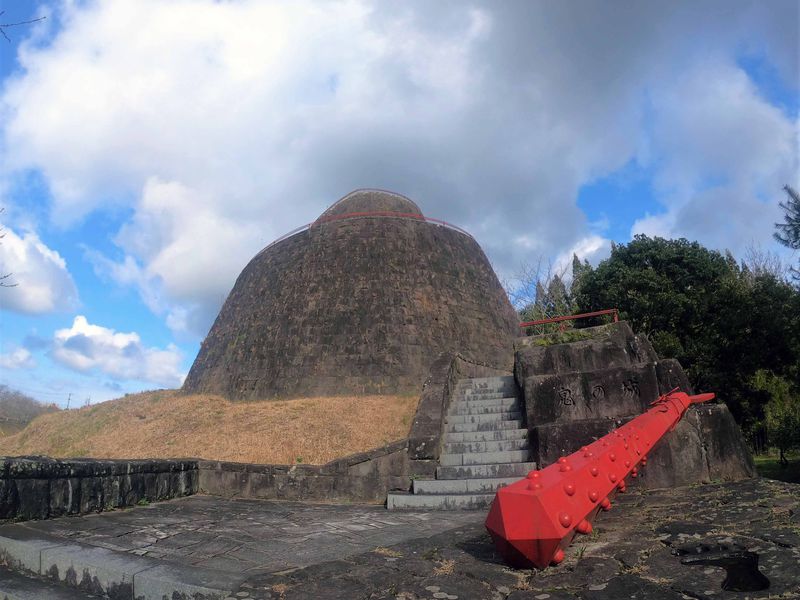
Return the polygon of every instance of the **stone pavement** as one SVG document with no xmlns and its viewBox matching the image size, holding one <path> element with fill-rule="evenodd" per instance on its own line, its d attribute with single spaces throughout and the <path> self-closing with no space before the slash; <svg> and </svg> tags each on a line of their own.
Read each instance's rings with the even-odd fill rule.
<svg viewBox="0 0 800 600">
<path fill-rule="evenodd" d="M 208 496 L 191 497 L 120 511 L 77 517 L 25 523 L 24 527 L 49 536 L 149 558 L 170 560 L 181 564 L 240 573 L 288 570 L 362 553 L 376 547 L 393 545 L 411 539 L 433 535 L 469 523 L 479 522 L 482 515 L 474 513 L 389 512 L 380 505 L 342 505 L 250 500 L 231 500 Z"/>
<path fill-rule="evenodd" d="M 237 583 L 224 598 L 272 600 L 322 599 L 365 600 L 479 599 L 502 600 L 696 599 L 800 598 L 800 486 L 767 480 L 753 480 L 735 483 L 632 492 L 615 498 L 613 510 L 598 517 L 593 534 L 575 540 L 562 564 L 541 572 L 508 570 L 499 560 L 483 527 L 484 511 L 456 512 L 389 512 L 378 506 L 332 505 L 230 500 L 200 496 L 112 513 L 0 527 L 0 536 L 13 527 L 44 537 L 98 546 L 134 558 L 176 564 L 237 576 Z M 725 591 L 722 586 L 763 587 L 760 577 L 768 579 L 769 588 L 749 591 Z M 164 595 L 167 600 L 189 600 L 194 594 Z"/>
</svg>

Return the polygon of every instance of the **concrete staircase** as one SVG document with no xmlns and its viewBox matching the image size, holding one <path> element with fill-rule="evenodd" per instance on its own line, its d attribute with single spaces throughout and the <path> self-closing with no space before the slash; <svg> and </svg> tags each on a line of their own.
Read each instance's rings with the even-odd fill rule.
<svg viewBox="0 0 800 600">
<path fill-rule="evenodd" d="M 517 388 L 513 376 L 460 380 L 445 421 L 444 444 L 434 480 L 414 480 L 412 493 L 390 493 L 387 500 L 387 509 L 480 509 L 489 507 L 498 488 L 518 480 L 535 468 L 535 464 L 529 461 L 529 449 L 526 429 L 523 424 Z"/>
</svg>

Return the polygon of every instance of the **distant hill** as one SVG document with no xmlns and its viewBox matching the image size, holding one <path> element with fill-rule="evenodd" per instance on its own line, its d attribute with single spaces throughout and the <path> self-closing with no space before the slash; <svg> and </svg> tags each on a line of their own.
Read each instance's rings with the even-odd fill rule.
<svg viewBox="0 0 800 600">
<path fill-rule="evenodd" d="M 46 405 L 18 391 L 12 389 L 5 385 L 0 385 L 0 436 L 5 436 L 13 434 L 23 429 L 34 419 L 40 415 L 59 411 L 58 407 L 53 404 Z"/>
<path fill-rule="evenodd" d="M 168 458 L 191 457 L 241 462 L 284 464 L 293 463 L 323 464 L 335 458 L 372 449 L 408 436 L 419 396 L 352 396 L 305 398 L 277 401 L 232 402 L 220 397 L 205 394 L 185 395 L 172 389 L 140 393 L 86 407 L 40 415 L 20 432 L 0 439 L 0 456 L 45 455 L 58 458 L 75 457 L 113 458 Z"/>
</svg>

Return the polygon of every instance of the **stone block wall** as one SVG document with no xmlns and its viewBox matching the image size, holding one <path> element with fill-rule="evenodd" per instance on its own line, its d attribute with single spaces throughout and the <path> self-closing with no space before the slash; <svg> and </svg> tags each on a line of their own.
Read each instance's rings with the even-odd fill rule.
<svg viewBox="0 0 800 600">
<path fill-rule="evenodd" d="M 407 449 L 409 440 L 402 440 L 377 449 L 335 460 L 324 465 L 264 465 L 198 460 L 199 478 L 199 492 L 226 497 L 265 499 L 327 501 L 384 502 L 389 491 L 408 489 L 410 478 Z"/>
<path fill-rule="evenodd" d="M 339 394 L 418 393 L 432 363 L 443 354 L 461 353 L 469 359 L 493 364 L 513 361 L 513 341 L 518 331 L 518 318 L 477 241 L 461 232 L 414 219 L 362 217 L 314 225 L 311 229 L 279 242 L 257 255 L 243 270 L 203 344 L 182 388 L 190 393 L 214 393 L 233 399 L 254 399 Z"/>
<path fill-rule="evenodd" d="M 651 401 L 677 387 L 688 393 L 694 393 L 679 362 L 672 359 L 660 360 L 645 337 L 634 335 L 627 323 L 622 322 L 595 328 L 586 339 L 570 343 L 546 345 L 533 340 L 522 340 L 516 344 L 515 375 L 524 395 L 532 458 L 540 465 L 546 466 L 599 438 L 648 409 Z M 741 433 L 724 403 L 692 407 L 674 429 L 662 439 L 649 456 L 648 466 L 640 472 L 639 484 L 648 487 L 666 487 L 718 480 L 734 480 L 755 476 L 754 465 Z"/>
<path fill-rule="evenodd" d="M 197 462 L 192 460 L 116 460 L 70 459 L 60 460 L 44 457 L 20 457 L 16 458 L 0 458 L 0 520 L 28 520 L 89 513 L 189 495 L 196 493 L 198 484 Z"/>
</svg>

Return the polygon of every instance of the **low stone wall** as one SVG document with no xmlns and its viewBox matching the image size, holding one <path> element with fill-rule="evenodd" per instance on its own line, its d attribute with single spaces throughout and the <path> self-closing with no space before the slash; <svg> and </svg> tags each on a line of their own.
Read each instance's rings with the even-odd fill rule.
<svg viewBox="0 0 800 600">
<path fill-rule="evenodd" d="M 321 465 L 264 465 L 198 460 L 199 476 L 199 491 L 206 494 L 227 497 L 261 499 L 384 502 L 390 490 L 408 490 L 410 479 L 407 438 L 368 452 L 352 455 Z"/>
<path fill-rule="evenodd" d="M 442 446 L 443 424 L 458 381 L 463 378 L 490 377 L 500 375 L 511 375 L 513 367 L 511 362 L 504 366 L 494 366 L 473 361 L 458 354 L 452 355 L 447 354 L 440 357 L 433 363 L 429 375 L 424 384 L 422 393 L 409 436 L 408 455 L 410 462 L 410 471 L 412 476 L 422 478 L 433 478 Z"/>
<path fill-rule="evenodd" d="M 44 457 L 17 457 L 13 458 L 0 458 L 0 520 L 28 520 L 89 513 L 195 494 L 198 486 L 197 460 L 116 460 L 72 459 L 60 460 Z"/>
</svg>

